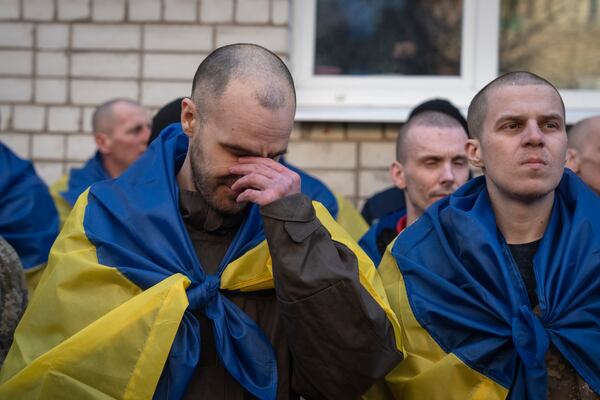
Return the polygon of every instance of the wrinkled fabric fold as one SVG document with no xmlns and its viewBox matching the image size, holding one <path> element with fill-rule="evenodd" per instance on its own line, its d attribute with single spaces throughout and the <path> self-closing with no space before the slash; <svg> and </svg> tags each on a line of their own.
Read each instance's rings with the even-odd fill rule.
<svg viewBox="0 0 600 400">
<path fill-rule="evenodd" d="M 28 269 L 42 265 L 46 263 L 50 249 L 59 232 L 59 222 L 57 212 L 51 197 L 45 184 L 37 175 L 31 162 L 18 157 L 7 147 L 0 143 L 0 234 L 16 251 L 24 268 Z"/>
<path fill-rule="evenodd" d="M 69 174 L 66 190 L 60 192 L 60 195 L 73 207 L 79 195 L 95 182 L 110 179 L 102 164 L 102 158 L 100 153 L 97 150 L 93 157 L 88 160 L 81 168 L 72 168 Z"/>
</svg>

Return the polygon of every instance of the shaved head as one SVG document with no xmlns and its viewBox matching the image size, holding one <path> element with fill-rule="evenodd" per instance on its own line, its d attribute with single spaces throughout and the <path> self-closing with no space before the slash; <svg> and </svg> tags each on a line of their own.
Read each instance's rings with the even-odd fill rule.
<svg viewBox="0 0 600 400">
<path fill-rule="evenodd" d="M 279 57 L 270 51 L 260 46 L 252 44 L 235 44 L 222 47 L 212 52 L 199 66 L 194 77 L 192 89 L 192 100 L 196 104 L 201 120 L 218 105 L 222 96 L 230 82 L 234 80 L 249 83 L 254 87 L 254 96 L 261 106 L 270 110 L 276 110 L 288 105 L 296 105 L 294 81 L 287 67 Z"/>
<path fill-rule="evenodd" d="M 458 128 L 464 130 L 464 128 L 458 120 L 444 113 L 436 111 L 426 111 L 418 114 L 408 120 L 400 129 L 397 137 L 396 146 L 396 157 L 398 162 L 402 163 L 406 162 L 407 155 L 410 150 L 409 140 L 410 134 L 414 127 L 418 126 L 422 126 L 440 128 Z M 465 137 L 467 134 L 465 130 Z"/>
<path fill-rule="evenodd" d="M 95 110 L 92 117 L 92 125 L 93 133 L 96 134 L 100 132 L 111 133 L 113 129 L 118 122 L 117 116 L 115 112 L 115 106 L 122 103 L 134 106 L 143 109 L 143 107 L 137 102 L 133 100 L 125 98 L 115 98 L 99 105 Z"/>
<path fill-rule="evenodd" d="M 593 133 L 600 134 L 600 116 L 595 116 L 580 121 L 576 124 L 572 126 L 568 133 L 568 147 L 573 148 L 581 152 L 588 141 L 588 137 Z"/>
<path fill-rule="evenodd" d="M 504 74 L 495 79 L 488 84 L 475 95 L 470 104 L 468 110 L 467 119 L 469 131 L 472 137 L 480 139 L 480 135 L 482 131 L 484 121 L 487 113 L 488 103 L 488 97 L 489 93 L 499 88 L 507 86 L 545 85 L 551 87 L 556 93 L 560 99 L 562 106 L 562 111 L 563 121 L 565 118 L 565 110 L 564 103 L 558 91 L 555 86 L 545 79 L 532 73 L 524 71 L 517 71 Z"/>
</svg>

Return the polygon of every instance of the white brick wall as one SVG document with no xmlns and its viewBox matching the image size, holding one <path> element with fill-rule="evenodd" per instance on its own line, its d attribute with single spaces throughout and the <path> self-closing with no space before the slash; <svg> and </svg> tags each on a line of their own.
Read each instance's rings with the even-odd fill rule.
<svg viewBox="0 0 600 400">
<path fill-rule="evenodd" d="M 140 101 L 148 108 L 154 111 L 177 97 L 190 95 L 192 77 L 198 65 L 215 47 L 238 42 L 251 42 L 263 45 L 286 59 L 290 59 L 290 0 L 0 0 L 0 111 L 1 115 L 0 138 L 22 156 L 33 158 L 40 174 L 49 184 L 57 179 L 72 165 L 79 165 L 93 153 L 95 148 L 91 127 L 92 114 L 98 104 L 115 97 L 125 97 Z M 397 125 L 328 123 L 295 123 L 288 159 L 323 180 L 335 190 L 359 202 L 376 190 L 389 185 L 387 168 L 392 159 Z"/>
<path fill-rule="evenodd" d="M 35 101 L 38 103 L 65 103 L 67 99 L 67 81 L 64 79 L 37 79 L 35 82 Z"/>
<path fill-rule="evenodd" d="M 13 111 L 12 120 L 12 127 L 17 130 L 32 131 L 42 131 L 45 125 L 45 108 L 41 106 L 28 106 L 23 105 L 21 106 L 15 106 Z"/>
<path fill-rule="evenodd" d="M 140 26 L 134 25 L 110 25 L 104 24 L 100 25 L 80 24 L 73 25 L 73 47 L 77 49 L 117 49 L 126 50 L 137 49 L 140 47 L 141 39 L 140 33 L 141 31 Z"/>
<path fill-rule="evenodd" d="M 198 54 L 148 54 L 144 55 L 144 71 L 143 76 L 146 78 L 182 79 L 191 86 L 191 78 L 193 77 L 198 66 L 207 54 Z"/>
<path fill-rule="evenodd" d="M 23 50 L 0 50 L 0 70 L 0 74 L 11 75 L 31 75 L 33 68 L 33 63 L 31 62 L 32 56 L 32 52 Z"/>
<path fill-rule="evenodd" d="M 92 7 L 92 21 L 108 21 L 112 22 L 119 21 L 123 21 L 125 17 L 125 0 L 93 0 Z"/>
<path fill-rule="evenodd" d="M 23 0 L 23 12 L 26 19 L 43 21 L 44 20 L 52 20 L 54 17 L 55 8 L 54 7 L 54 1 L 42 0 Z"/>
<path fill-rule="evenodd" d="M 200 20 L 204 23 L 215 23 L 232 22 L 233 18 L 233 0 L 200 0 Z"/>
<path fill-rule="evenodd" d="M 160 19 L 161 15 L 161 0 L 128 0 L 128 13 L 130 21 L 156 21 Z"/>
<path fill-rule="evenodd" d="M 90 0 L 58 0 L 58 20 L 80 20 L 85 19 L 90 17 Z"/>
<path fill-rule="evenodd" d="M 26 102 L 31 101 L 32 93 L 32 79 L 16 78 L 0 78 L 0 102 Z"/>
<path fill-rule="evenodd" d="M 155 25 L 146 25 L 144 28 L 144 49 L 149 50 L 153 50 L 174 51 L 178 50 L 189 51 L 210 51 L 212 48 L 212 29 L 208 27 L 197 26 Z"/>
<path fill-rule="evenodd" d="M 71 83 L 71 101 L 78 104 L 89 105 L 96 105 L 116 97 L 125 97 L 137 100 L 139 95 L 139 87 L 135 81 L 119 81 L 97 80 L 73 80 Z"/>
<path fill-rule="evenodd" d="M 25 23 L 10 23 L 2 22 L 0 25 L 0 47 L 23 47 L 30 48 L 33 44 L 33 24 Z"/>
<path fill-rule="evenodd" d="M 84 52 L 80 53 L 73 53 L 71 57 L 71 74 L 75 77 L 107 77 L 136 78 L 139 74 L 139 57 L 137 54 L 125 53 L 105 53 Z"/>
<path fill-rule="evenodd" d="M 237 0 L 236 21 L 240 23 L 268 23 L 270 15 L 269 14 L 270 0 Z"/>
<path fill-rule="evenodd" d="M 19 17 L 19 0 L 2 0 L 2 7 L 0 7 L 0 19 L 15 19 Z"/>
<path fill-rule="evenodd" d="M 81 110 L 77 107 L 49 107 L 48 112 L 48 130 L 51 132 L 75 132 L 79 131 L 80 127 Z"/>
<path fill-rule="evenodd" d="M 57 24 L 41 24 L 37 26 L 37 47 L 45 49 L 63 49 L 68 47 L 69 39 L 69 28 L 67 25 Z"/>
<path fill-rule="evenodd" d="M 197 0 L 167 0 L 164 4 L 164 16 L 165 20 L 172 21 L 196 21 L 197 17 Z"/>
<path fill-rule="evenodd" d="M 67 75 L 68 65 L 68 58 L 66 52 L 37 52 L 36 57 L 36 73 L 38 76 L 53 77 L 63 77 Z"/>
</svg>

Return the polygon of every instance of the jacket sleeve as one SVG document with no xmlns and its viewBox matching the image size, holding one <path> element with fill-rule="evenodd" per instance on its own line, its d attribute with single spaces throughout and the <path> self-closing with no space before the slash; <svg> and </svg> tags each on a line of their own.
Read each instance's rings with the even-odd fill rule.
<svg viewBox="0 0 600 400">
<path fill-rule="evenodd" d="M 273 273 L 276 293 L 293 360 L 293 389 L 304 397 L 311 398 L 349 399 L 359 397 L 377 380 L 386 375 L 402 358 L 398 323 L 387 302 L 383 286 L 375 269 L 368 257 L 318 202 L 313 204 L 304 194 L 296 194 L 279 200 L 261 208 L 265 231 L 273 263 Z"/>
</svg>

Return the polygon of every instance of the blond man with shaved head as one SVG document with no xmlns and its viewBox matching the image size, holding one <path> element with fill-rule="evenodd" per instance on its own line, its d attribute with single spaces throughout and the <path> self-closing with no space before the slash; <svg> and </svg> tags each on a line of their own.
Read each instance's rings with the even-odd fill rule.
<svg viewBox="0 0 600 400">
<path fill-rule="evenodd" d="M 379 267 L 386 291 L 403 328 L 403 344 L 406 357 L 386 379 L 387 385 L 374 388 L 373 393 L 381 398 L 414 399 L 597 399 L 600 391 L 600 199 L 574 174 L 564 167 L 567 148 L 564 104 L 558 91 L 550 82 L 530 72 L 511 72 L 497 78 L 484 87 L 472 100 L 468 112 L 469 131 L 472 136 L 466 147 L 470 162 L 483 170 L 483 176 L 473 179 L 448 197 L 430 206 L 421 217 L 398 237 Z"/>
<path fill-rule="evenodd" d="M 587 184 L 597 193 L 600 194 L 600 116 L 595 116 L 580 121 L 569 130 L 568 139 L 567 162 L 566 166 L 574 171 Z"/>
</svg>

